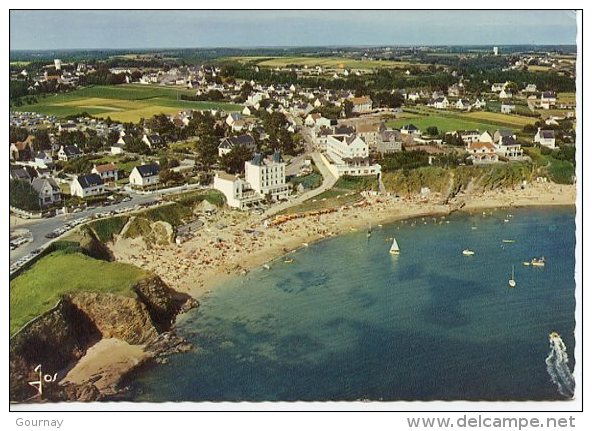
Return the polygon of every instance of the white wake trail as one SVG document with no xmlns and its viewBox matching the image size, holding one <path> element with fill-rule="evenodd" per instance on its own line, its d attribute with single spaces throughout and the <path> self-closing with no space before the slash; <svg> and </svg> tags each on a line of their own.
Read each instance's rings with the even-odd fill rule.
<svg viewBox="0 0 592 431">
<path fill-rule="evenodd" d="M 550 352 L 546 360 L 547 370 L 552 380 L 556 385 L 560 394 L 569 398 L 573 398 L 575 387 L 575 380 L 568 366 L 569 358 L 564 342 L 558 334 L 552 333 L 549 338 Z"/>
</svg>

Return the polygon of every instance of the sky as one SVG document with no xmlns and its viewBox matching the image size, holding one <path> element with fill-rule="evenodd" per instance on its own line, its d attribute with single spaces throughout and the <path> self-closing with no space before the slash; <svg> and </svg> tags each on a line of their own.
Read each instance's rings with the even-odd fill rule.
<svg viewBox="0 0 592 431">
<path fill-rule="evenodd" d="M 232 47 L 368 45 L 471 45 L 550 44 L 576 44 L 576 13 L 571 11 L 307 11 L 136 11 L 129 10 L 73 11 L 11 10 L 10 15 L 10 49 L 95 49 Z"/>
</svg>

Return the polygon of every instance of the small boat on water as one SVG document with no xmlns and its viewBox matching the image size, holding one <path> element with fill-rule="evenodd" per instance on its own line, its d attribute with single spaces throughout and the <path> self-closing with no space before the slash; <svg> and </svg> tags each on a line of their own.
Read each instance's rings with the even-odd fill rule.
<svg viewBox="0 0 592 431">
<path fill-rule="evenodd" d="M 472 226 L 471 229 L 473 230 L 477 230 L 477 227 L 476 226 Z"/>
<path fill-rule="evenodd" d="M 301 244 L 305 247 L 308 247 L 310 245 L 306 242 L 304 242 Z"/>
<path fill-rule="evenodd" d="M 462 252 L 463 255 L 466 256 L 471 256 L 475 254 L 475 252 L 469 249 L 464 249 Z"/>
<path fill-rule="evenodd" d="M 504 223 L 508 223 L 509 221 L 509 219 L 504 219 Z"/>
<path fill-rule="evenodd" d="M 516 282 L 514 278 L 514 265 L 512 265 L 512 275 L 508 282 L 508 283 L 511 288 L 514 288 L 516 286 Z"/>
<path fill-rule="evenodd" d="M 270 268 L 270 266 L 268 264 L 264 264 L 263 267 L 264 269 L 269 270 Z"/>
<path fill-rule="evenodd" d="M 524 260 L 523 265 L 526 266 L 545 267 L 545 260 L 544 256 L 539 259 L 538 258 L 534 258 L 530 261 L 525 261 Z"/>
<path fill-rule="evenodd" d="M 512 239 L 503 239 L 502 242 L 505 243 L 513 243 L 516 241 Z"/>
<path fill-rule="evenodd" d="M 393 254 L 397 255 L 400 253 L 400 249 L 397 242 L 396 238 L 393 238 L 393 241 L 389 251 L 391 253 L 389 254 Z"/>
<path fill-rule="evenodd" d="M 288 258 L 284 260 L 284 263 L 288 263 L 287 264 L 295 262 L 294 261 L 294 259 L 292 258 Z"/>
<path fill-rule="evenodd" d="M 371 235 L 372 230 L 371 225 L 370 223 L 368 226 L 368 228 L 366 236 L 369 238 Z"/>
</svg>

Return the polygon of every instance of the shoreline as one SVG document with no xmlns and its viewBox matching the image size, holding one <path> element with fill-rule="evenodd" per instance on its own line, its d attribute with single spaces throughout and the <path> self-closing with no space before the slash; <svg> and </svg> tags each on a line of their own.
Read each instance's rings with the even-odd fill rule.
<svg viewBox="0 0 592 431">
<path fill-rule="evenodd" d="M 457 211 L 468 212 L 484 209 L 544 206 L 576 206 L 576 186 L 550 183 L 533 183 L 522 189 L 511 189 L 478 193 L 462 193 L 445 204 L 440 194 L 432 193 L 427 200 L 420 199 L 419 195 L 405 198 L 395 198 L 391 196 L 368 197 L 359 204 L 342 207 L 333 212 L 294 219 L 276 226 L 264 226 L 264 219 L 259 216 L 230 210 L 222 210 L 208 220 L 193 238 L 179 245 L 162 246 L 149 249 L 141 241 L 133 240 L 117 241 L 112 247 L 117 260 L 131 263 L 158 275 L 175 290 L 189 294 L 196 299 L 200 299 L 225 282 L 300 248 L 318 241 L 378 224 L 385 224 L 418 217 L 443 217 Z"/>
</svg>

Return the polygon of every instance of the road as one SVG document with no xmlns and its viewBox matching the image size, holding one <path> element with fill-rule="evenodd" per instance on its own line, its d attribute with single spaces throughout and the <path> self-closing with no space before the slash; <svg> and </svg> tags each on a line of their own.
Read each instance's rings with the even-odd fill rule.
<svg viewBox="0 0 592 431">
<path fill-rule="evenodd" d="M 196 185 L 190 185 L 188 186 L 181 186 L 155 192 L 151 194 L 127 193 L 131 200 L 127 202 L 123 202 L 105 207 L 100 206 L 84 210 L 82 212 L 69 214 L 61 214 L 54 217 L 41 219 L 27 220 L 16 219 L 11 217 L 11 223 L 10 230 L 21 229 L 26 229 L 30 231 L 34 241 L 22 245 L 14 250 L 10 250 L 10 263 L 12 265 L 17 260 L 34 250 L 43 247 L 53 240 L 46 238 L 47 234 L 67 223 L 87 217 L 102 213 L 114 211 L 121 209 L 132 208 L 137 205 L 144 204 L 155 201 L 159 196 L 203 188 Z M 19 220 L 16 224 L 12 224 L 12 220 Z"/>
<path fill-rule="evenodd" d="M 331 173 L 322 160 L 318 151 L 311 154 L 313 161 L 323 176 L 323 182 L 321 186 L 317 188 L 304 193 L 296 198 L 275 205 L 264 212 L 263 217 L 270 217 L 286 209 L 299 204 L 324 192 L 332 188 L 338 179 Z"/>
</svg>

